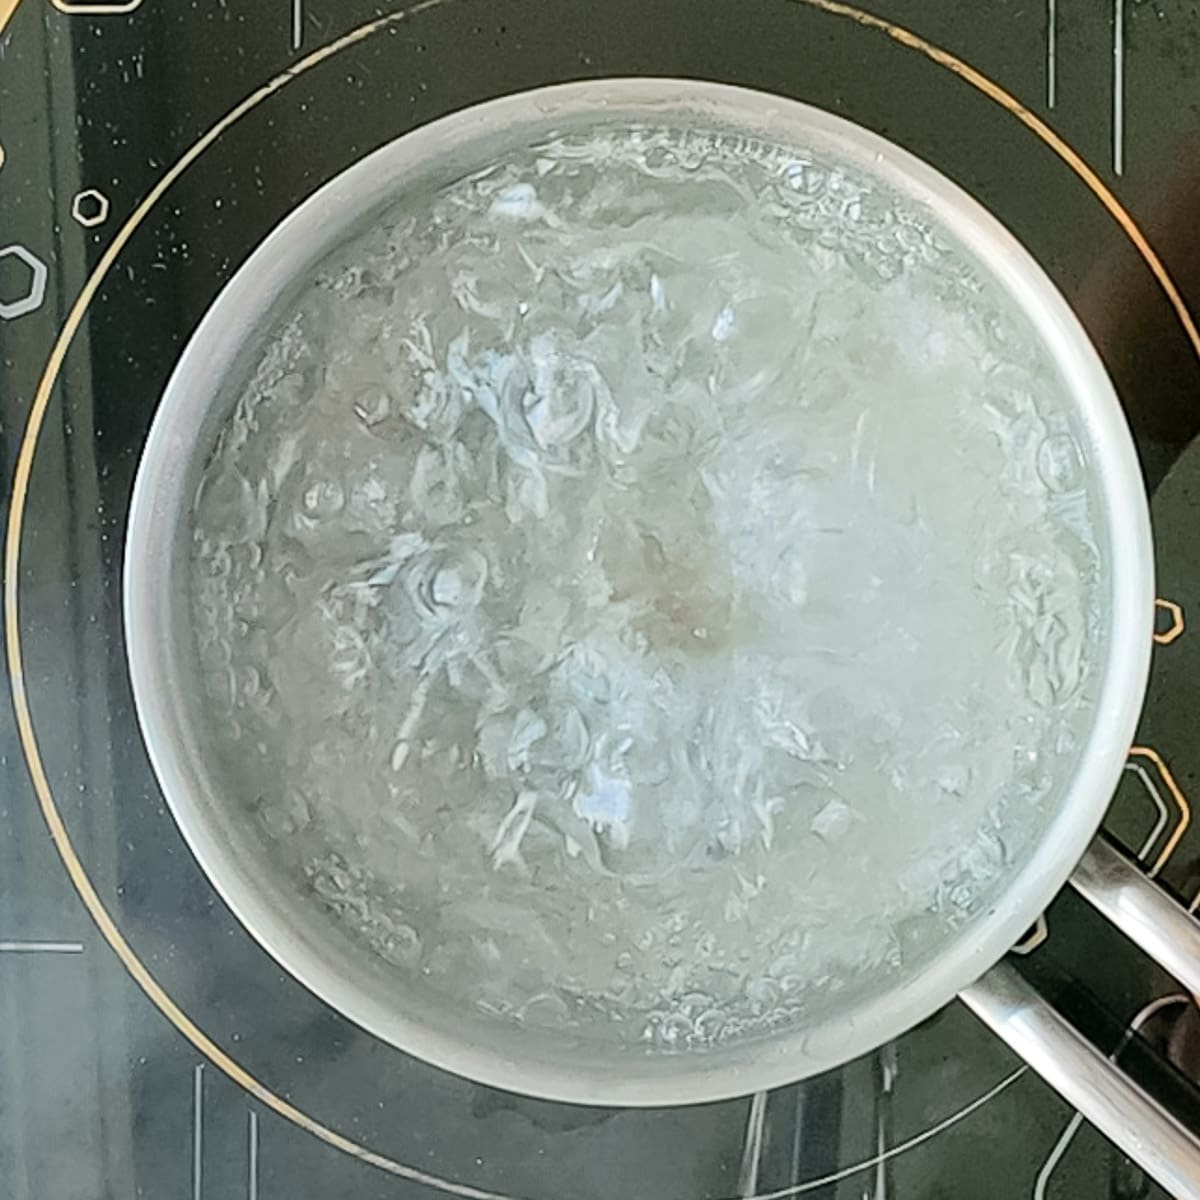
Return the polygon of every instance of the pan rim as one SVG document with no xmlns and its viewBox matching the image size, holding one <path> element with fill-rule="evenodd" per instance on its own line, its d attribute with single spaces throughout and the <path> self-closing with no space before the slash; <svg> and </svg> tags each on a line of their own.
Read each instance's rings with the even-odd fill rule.
<svg viewBox="0 0 1200 1200">
<path fill-rule="evenodd" d="M 210 881 L 247 930 L 289 973 L 332 1007 L 379 1038 L 447 1070 L 494 1086 L 554 1100 L 591 1104 L 650 1106 L 710 1101 L 777 1086 L 839 1065 L 892 1038 L 939 1009 L 1000 958 L 1061 888 L 1102 820 L 1126 757 L 1148 675 L 1155 600 L 1148 506 L 1128 427 L 1101 361 L 1066 301 L 1024 247 L 975 200 L 929 165 L 874 133 L 799 101 L 723 84 L 674 79 L 600 79 L 519 93 L 464 109 L 402 136 L 344 170 L 290 213 L 248 257 L 205 314 L 178 361 L 158 406 L 135 481 L 127 530 L 123 596 L 127 653 L 137 715 L 151 763 L 176 823 Z M 1108 651 L 1090 732 L 1076 773 L 1040 846 L 1010 881 L 1001 903 L 948 942 L 923 971 L 836 1020 L 737 1045 L 730 1051 L 623 1058 L 615 1064 L 535 1060 L 444 1033 L 390 1004 L 361 972 L 332 969 L 330 958 L 288 925 L 233 861 L 220 830 L 193 796 L 207 777 L 188 731 L 161 702 L 169 693 L 169 601 L 162 554 L 164 534 L 176 527 L 163 519 L 165 489 L 177 478 L 188 441 L 178 415 L 202 418 L 215 391 L 195 384 L 198 374 L 218 379 L 233 352 L 229 329 L 247 328 L 247 317 L 264 312 L 295 273 L 297 252 L 308 261 L 390 193 L 397 180 L 454 144 L 473 144 L 525 123 L 548 123 L 598 111 L 644 113 L 657 109 L 730 121 L 784 141 L 801 139 L 855 161 L 931 209 L 1004 288 L 1020 296 L 1080 405 L 1100 479 L 1111 573 L 1107 615 Z"/>
</svg>

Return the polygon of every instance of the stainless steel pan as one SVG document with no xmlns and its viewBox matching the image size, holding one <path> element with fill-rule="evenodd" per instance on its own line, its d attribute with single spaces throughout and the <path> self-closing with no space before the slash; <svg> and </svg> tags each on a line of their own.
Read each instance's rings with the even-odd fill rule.
<svg viewBox="0 0 1200 1200">
<path fill-rule="evenodd" d="M 799 103 L 715 84 L 662 80 L 609 80 L 568 85 L 497 100 L 415 131 L 369 156 L 318 191 L 272 233 L 239 271 L 202 322 L 176 368 L 150 433 L 134 492 L 127 540 L 125 610 L 131 674 L 145 742 L 168 801 L 186 839 L 228 904 L 266 949 L 324 1000 L 381 1038 L 449 1070 L 502 1087 L 566 1101 L 634 1105 L 689 1103 L 761 1090 L 832 1068 L 883 1043 L 938 1010 L 958 995 L 1088 1117 L 1177 1194 L 1200 1196 L 1200 1153 L 1186 1133 L 1054 1015 L 1010 966 L 995 966 L 1070 877 L 1086 896 L 1194 991 L 1200 992 L 1200 937 L 1188 918 L 1103 842 L 1092 843 L 1123 766 L 1141 703 L 1148 668 L 1153 614 L 1151 540 L 1144 491 L 1127 427 L 1106 372 L 1068 305 L 1031 257 L 979 204 L 933 169 L 874 134 Z M 934 961 L 823 1024 L 701 1054 L 616 1055 L 469 1022 L 402 983 L 368 953 L 332 936 L 261 857 L 233 798 L 223 792 L 195 712 L 195 666 L 189 661 L 187 577 L 189 514 L 198 474 L 227 413 L 220 382 L 235 370 L 244 344 L 297 277 L 383 202 L 423 175 L 428 163 L 469 162 L 485 148 L 519 143 L 603 108 L 611 112 L 718 120 L 783 141 L 836 151 L 930 208 L 1022 304 L 1071 386 L 1098 479 L 1111 574 L 1100 701 L 1079 765 L 1038 850 L 1015 871 L 999 904 L 960 934 L 949 934 Z"/>
</svg>

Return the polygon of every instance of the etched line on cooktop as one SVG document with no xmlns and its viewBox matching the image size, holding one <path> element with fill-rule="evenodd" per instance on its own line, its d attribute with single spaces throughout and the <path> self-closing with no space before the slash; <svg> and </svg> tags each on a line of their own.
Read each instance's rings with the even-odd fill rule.
<svg viewBox="0 0 1200 1200">
<path fill-rule="evenodd" d="M 1136 762 L 1127 762 L 1124 768 L 1138 777 L 1152 801 L 1158 813 L 1157 820 L 1137 853 L 1138 861 L 1145 862 L 1167 825 L 1169 818 L 1169 809 L 1161 793 L 1149 774 L 1141 764 Z"/>
<path fill-rule="evenodd" d="M 892 1196 L 890 1162 L 887 1151 L 892 1136 L 894 1088 L 899 1071 L 899 1063 L 895 1043 L 891 1041 L 878 1050 L 879 1085 L 875 1107 L 875 1143 L 876 1161 L 870 1193 L 863 1193 L 871 1200 L 888 1200 Z"/>
<path fill-rule="evenodd" d="M 84 946 L 81 942 L 54 941 L 36 941 L 6 940 L 0 942 L 0 953 L 51 954 L 83 954 Z"/>
<path fill-rule="evenodd" d="M 1055 108 L 1057 100 L 1057 0 L 1047 0 L 1046 23 L 1046 68 L 1047 104 L 1050 109 Z"/>
<path fill-rule="evenodd" d="M 1048 1155 L 1037 1175 L 1033 1191 L 1033 1200 L 1045 1200 L 1050 1179 L 1070 1145 L 1083 1122 L 1079 1113 L 1074 1113 Z"/>
<path fill-rule="evenodd" d="M 192 1170 L 192 1200 L 202 1200 L 203 1190 L 203 1156 L 204 1084 L 204 1063 L 195 1065 L 193 1073 L 193 1103 Z"/>
<path fill-rule="evenodd" d="M 1113 145 L 1113 171 L 1118 177 L 1124 174 L 1125 79 L 1125 0 L 1114 0 L 1113 23 L 1113 112 L 1112 123 Z"/>
<path fill-rule="evenodd" d="M 1030 1068 L 1024 1064 L 1017 1067 L 986 1092 L 954 1114 L 923 1131 L 898 1143 L 887 1150 L 882 1157 L 887 1162 L 931 1140 L 968 1117 L 989 1103 L 1028 1073 Z M 767 1193 L 761 1193 L 753 1200 L 784 1200 L 834 1185 L 865 1170 L 873 1169 L 879 1160 L 879 1155 L 872 1155 L 866 1159 L 822 1176 Z"/>
<path fill-rule="evenodd" d="M 248 1116 L 248 1168 L 247 1191 L 248 1200 L 258 1200 L 258 1165 L 259 1149 L 258 1116 L 254 1111 L 249 1111 Z"/>
<path fill-rule="evenodd" d="M 131 13 L 141 7 L 143 0 L 114 0 L 110 3 L 99 3 L 92 0 L 51 0 L 52 5 L 61 12 L 70 15 L 121 15 Z"/>
<path fill-rule="evenodd" d="M 765 1090 L 752 1094 L 748 1116 L 737 1193 L 739 1197 L 754 1197 L 758 1190 L 759 1172 L 764 1143 L 765 1119 L 768 1094 Z"/>
</svg>

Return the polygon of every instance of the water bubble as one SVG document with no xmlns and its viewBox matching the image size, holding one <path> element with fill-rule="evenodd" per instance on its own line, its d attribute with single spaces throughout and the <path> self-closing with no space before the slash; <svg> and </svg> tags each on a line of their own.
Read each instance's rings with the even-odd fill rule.
<svg viewBox="0 0 1200 1200">
<path fill-rule="evenodd" d="M 412 926 L 405 924 L 391 924 L 378 942 L 379 950 L 387 960 L 403 967 L 411 967 L 417 964 L 421 956 L 422 946 L 420 935 Z"/>
<path fill-rule="evenodd" d="M 308 516 L 318 519 L 326 519 L 335 515 L 342 509 L 345 501 L 344 493 L 339 482 L 332 479 L 319 479 L 309 483 L 304 492 L 302 500 L 304 511 Z"/>
<path fill-rule="evenodd" d="M 1039 448 L 1037 458 L 1038 474 L 1045 486 L 1054 492 L 1065 492 L 1074 491 L 1081 487 L 1085 469 L 1079 445 L 1074 436 L 1066 433 L 1048 435 Z"/>
<path fill-rule="evenodd" d="M 355 414 L 366 428 L 372 429 L 386 420 L 391 412 L 391 398 L 381 386 L 371 385 L 361 390 L 356 397 L 353 405 Z"/>
</svg>

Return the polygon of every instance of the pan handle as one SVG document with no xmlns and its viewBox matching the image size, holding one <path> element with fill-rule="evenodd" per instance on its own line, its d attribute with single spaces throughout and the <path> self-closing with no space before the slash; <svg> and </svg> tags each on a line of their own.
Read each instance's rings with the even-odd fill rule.
<svg viewBox="0 0 1200 1200">
<path fill-rule="evenodd" d="M 959 995 L 979 1018 L 1088 1121 L 1177 1200 L 1200 1200 L 1200 1140 L 1062 1017 L 1018 972 L 1011 963 L 1002 962 Z"/>
<path fill-rule="evenodd" d="M 1070 879 L 1072 886 L 1129 939 L 1193 995 L 1200 996 L 1200 923 L 1101 835 L 1094 840 Z"/>
<path fill-rule="evenodd" d="M 1158 1103 L 1059 1014 L 1009 963 L 1001 963 L 960 994 L 967 1006 L 1084 1117 L 1177 1200 L 1200 1200 L 1200 1138 Z M 1081 895 L 1195 996 L 1200 994 L 1200 924 L 1101 835 L 1095 839 L 1070 880 Z"/>
</svg>

